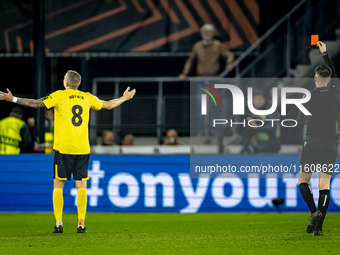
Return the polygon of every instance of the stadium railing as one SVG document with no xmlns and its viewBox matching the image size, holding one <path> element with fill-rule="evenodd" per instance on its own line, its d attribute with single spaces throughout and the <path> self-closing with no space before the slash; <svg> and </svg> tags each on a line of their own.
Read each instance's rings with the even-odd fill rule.
<svg viewBox="0 0 340 255">
<path fill-rule="evenodd" d="M 183 136 L 190 136 L 190 106 L 189 81 L 194 81 L 203 82 L 208 84 L 212 81 L 222 82 L 226 82 L 231 78 L 207 77 L 189 77 L 184 81 L 179 81 L 177 77 L 106 77 L 104 78 L 94 78 L 92 81 L 92 93 L 104 100 L 120 97 L 127 86 L 132 86 L 138 90 L 138 84 L 145 86 L 154 86 L 156 95 L 139 95 L 134 98 L 131 104 L 128 102 L 120 107 L 115 108 L 112 112 L 92 112 L 90 120 L 90 138 L 91 144 L 97 144 L 97 138 L 103 129 L 111 129 L 116 134 L 127 134 L 131 133 L 149 137 L 157 137 L 157 144 L 161 144 L 163 135 L 167 129 L 173 128 L 180 131 Z M 167 94 L 163 93 L 164 87 L 169 86 L 186 86 L 186 94 Z M 156 142 L 151 139 L 149 142 Z M 104 91 L 109 87 L 109 91 Z"/>
</svg>

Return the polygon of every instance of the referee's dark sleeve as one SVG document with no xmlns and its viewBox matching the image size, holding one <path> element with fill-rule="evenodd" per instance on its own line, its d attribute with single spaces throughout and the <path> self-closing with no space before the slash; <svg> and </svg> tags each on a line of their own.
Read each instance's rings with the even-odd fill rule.
<svg viewBox="0 0 340 255">
<path fill-rule="evenodd" d="M 330 88 L 334 88 L 338 90 L 339 90 L 339 85 L 337 79 L 336 73 L 334 67 L 327 51 L 323 53 L 322 54 L 322 55 L 324 59 L 326 65 L 330 68 L 332 72 L 331 76 L 331 80 L 329 84 L 329 85 Z"/>
<path fill-rule="evenodd" d="M 305 125 L 308 117 L 300 111 L 299 112 L 299 113 L 296 120 L 297 122 L 297 126 L 301 128 L 302 127 Z M 309 105 L 308 101 L 305 105 L 304 103 L 304 107 L 309 111 Z"/>
<path fill-rule="evenodd" d="M 20 131 L 20 134 L 22 138 L 22 148 L 24 152 L 31 152 L 33 144 L 32 143 L 32 139 L 29 128 L 28 127 L 26 124 L 24 124 Z"/>
</svg>

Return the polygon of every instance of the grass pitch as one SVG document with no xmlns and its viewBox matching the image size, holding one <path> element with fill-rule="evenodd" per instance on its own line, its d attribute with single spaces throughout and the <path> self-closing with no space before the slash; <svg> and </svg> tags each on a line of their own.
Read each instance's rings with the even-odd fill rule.
<svg viewBox="0 0 340 255">
<path fill-rule="evenodd" d="M 317 236 L 305 233 L 308 222 L 308 214 L 254 214 L 154 214 L 103 214 L 89 213 L 86 220 L 87 234 L 76 234 L 77 214 L 63 214 L 64 234 L 52 234 L 54 223 L 54 214 L 37 214 L 29 213 L 13 214 L 1 213 L 0 218 L 0 254 L 138 254 L 272 254 L 339 254 L 340 234 L 340 228 L 339 214 L 328 213 L 324 226 L 324 236 Z"/>
</svg>

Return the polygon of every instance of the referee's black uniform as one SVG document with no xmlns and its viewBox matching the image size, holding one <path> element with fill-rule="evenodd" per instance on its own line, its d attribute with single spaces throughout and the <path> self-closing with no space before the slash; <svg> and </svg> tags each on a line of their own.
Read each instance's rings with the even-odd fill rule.
<svg viewBox="0 0 340 255">
<path fill-rule="evenodd" d="M 311 100 L 304 105 L 308 111 L 313 115 L 307 116 L 300 112 L 297 119 L 298 126 L 303 127 L 306 123 L 307 127 L 306 136 L 303 142 L 303 147 L 300 162 L 300 170 L 303 172 L 316 172 L 317 163 L 320 165 L 322 172 L 333 175 L 334 171 L 333 166 L 335 163 L 337 156 L 338 149 L 337 128 L 337 118 L 339 107 L 339 92 L 340 92 L 334 68 L 327 52 L 324 52 L 322 55 L 326 64 L 332 71 L 330 83 L 325 87 L 317 87 L 311 90 Z"/>
</svg>

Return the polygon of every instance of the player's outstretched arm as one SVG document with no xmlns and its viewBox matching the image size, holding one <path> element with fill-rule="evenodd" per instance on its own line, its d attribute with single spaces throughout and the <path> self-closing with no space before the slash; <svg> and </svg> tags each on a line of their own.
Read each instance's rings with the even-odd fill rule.
<svg viewBox="0 0 340 255">
<path fill-rule="evenodd" d="M 9 102 L 13 102 L 23 106 L 34 108 L 44 107 L 45 106 L 42 100 L 40 99 L 34 100 L 36 99 L 27 99 L 17 98 L 12 95 L 11 91 L 7 88 L 7 92 L 9 93 L 5 93 L 1 91 L 0 92 L 0 100 L 8 101 Z"/>
<path fill-rule="evenodd" d="M 108 101 L 103 101 L 103 107 L 101 108 L 105 109 L 110 110 L 120 105 L 124 102 L 128 100 L 132 99 L 135 94 L 136 90 L 134 89 L 130 91 L 129 92 L 130 87 L 128 87 L 123 94 L 123 96 L 119 98 Z"/>
</svg>

